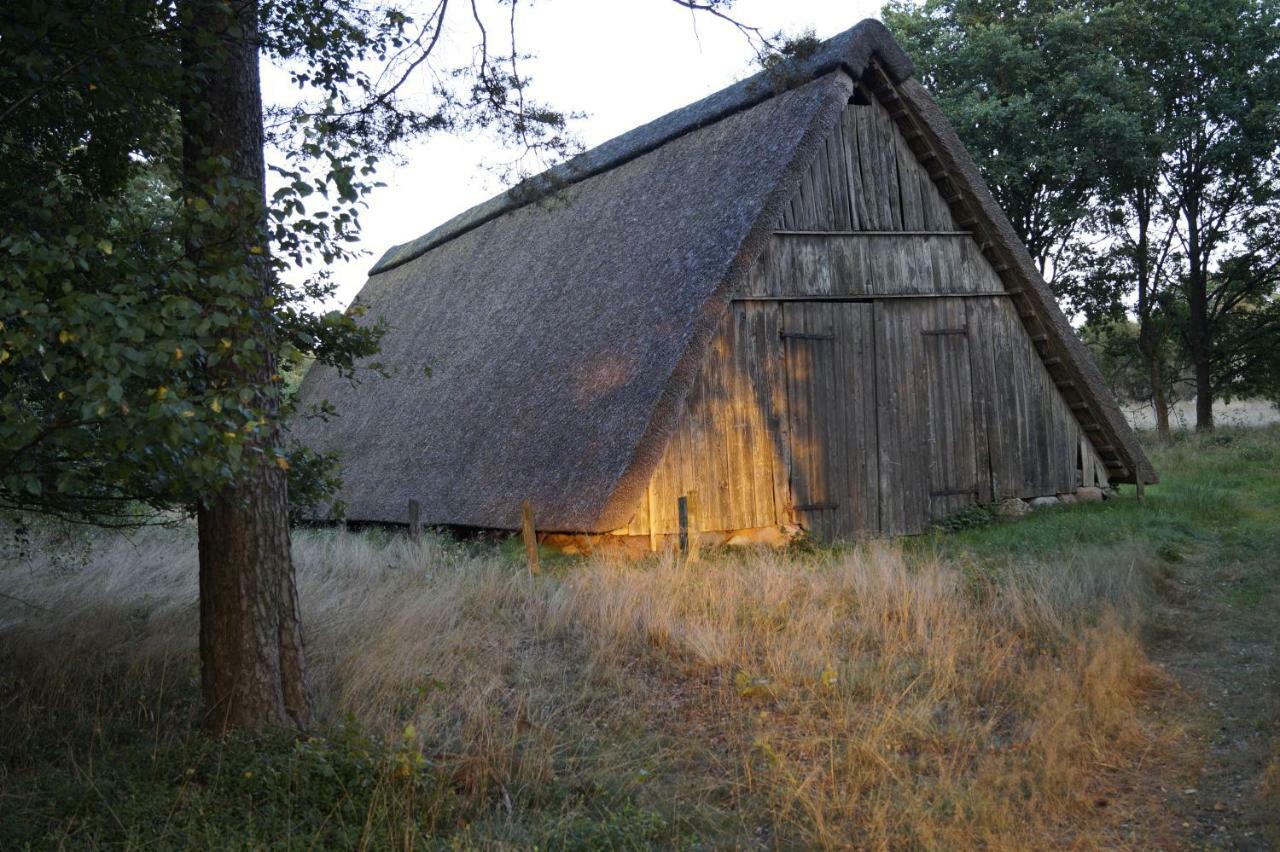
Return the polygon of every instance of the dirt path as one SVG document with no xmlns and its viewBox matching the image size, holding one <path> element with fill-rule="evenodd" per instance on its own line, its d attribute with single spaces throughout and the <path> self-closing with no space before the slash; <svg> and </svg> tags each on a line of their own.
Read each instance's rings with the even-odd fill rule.
<svg viewBox="0 0 1280 852">
<path fill-rule="evenodd" d="M 1202 554 L 1175 567 L 1162 594 L 1163 603 L 1148 635 L 1150 652 L 1177 683 L 1162 712 L 1185 729 L 1187 749 L 1173 757 L 1163 781 L 1172 815 L 1182 824 L 1168 827 L 1190 848 L 1261 850 L 1280 848 L 1280 567 L 1260 556 L 1231 559 L 1232 548 L 1210 547 Z M 1267 554 L 1270 548 L 1258 548 L 1258 554 Z"/>
</svg>

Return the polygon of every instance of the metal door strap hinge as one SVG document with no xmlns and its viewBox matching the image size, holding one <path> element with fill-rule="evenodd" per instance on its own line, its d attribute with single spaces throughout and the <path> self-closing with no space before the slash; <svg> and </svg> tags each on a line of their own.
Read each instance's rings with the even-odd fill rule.
<svg viewBox="0 0 1280 852">
<path fill-rule="evenodd" d="M 827 334 L 780 331 L 780 337 L 786 339 L 817 340 L 834 340 L 834 335 Z"/>
<path fill-rule="evenodd" d="M 796 340 L 836 340 L 836 334 L 816 334 L 811 331 L 780 331 L 779 336 L 784 339 L 789 338 Z"/>
</svg>

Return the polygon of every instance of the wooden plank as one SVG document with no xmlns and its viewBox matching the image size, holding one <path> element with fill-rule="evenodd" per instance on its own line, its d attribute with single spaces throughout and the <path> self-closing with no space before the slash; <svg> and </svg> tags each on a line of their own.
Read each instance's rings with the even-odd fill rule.
<svg viewBox="0 0 1280 852">
<path fill-rule="evenodd" d="M 779 217 L 776 227 L 783 229 L 788 229 L 797 227 L 795 212 L 795 193 L 784 205 Z"/>
<path fill-rule="evenodd" d="M 915 205 L 912 217 L 908 219 L 906 227 L 911 227 L 910 221 L 918 221 L 922 228 L 946 228 L 956 226 L 950 209 L 930 174 L 901 128 L 896 126 L 897 147 L 896 147 L 900 179 L 904 196 L 910 194 Z"/>
<path fill-rule="evenodd" d="M 709 529 L 733 528 L 735 509 L 735 493 L 742 483 L 734 477 L 732 466 L 735 442 L 732 427 L 732 407 L 733 401 L 731 352 L 733 327 L 730 316 L 726 316 L 717 335 L 713 339 L 711 350 L 703 366 L 703 420 L 700 432 L 703 442 L 693 460 L 695 466 L 700 461 L 703 469 L 695 470 L 689 478 L 687 487 L 701 496 L 701 503 L 705 505 L 701 517 Z"/>
<path fill-rule="evenodd" d="M 989 452 L 993 500 L 1002 500 L 1022 494 L 1022 463 L 1026 444 L 1019 428 L 1023 420 L 1023 396 L 1018 392 L 1025 384 L 1017 380 L 1019 368 L 1017 360 L 1010 357 L 1007 329 L 1002 321 L 997 301 L 976 299 L 967 303 L 969 324 L 974 330 L 973 339 L 977 348 L 971 356 L 978 396 L 982 401 Z"/>
<path fill-rule="evenodd" d="M 810 208 L 812 226 L 823 228 L 835 227 L 835 216 L 833 208 L 827 145 L 824 139 L 824 143 L 818 146 L 813 161 L 810 165 L 806 179 L 808 183 L 812 200 Z"/>
<path fill-rule="evenodd" d="M 1079 485 L 1082 487 L 1093 487 L 1095 480 L 1093 466 L 1094 466 L 1093 457 L 1087 438 L 1081 434 L 1078 450 L 1080 465 L 1080 478 Z"/>
<path fill-rule="evenodd" d="M 856 125 L 860 178 L 868 212 L 867 226 L 879 230 L 900 230 L 900 222 L 895 222 L 890 205 L 887 182 L 880 160 L 881 150 L 872 105 L 854 106 L 848 107 Z"/>
<path fill-rule="evenodd" d="M 1110 486 L 1108 475 L 1108 468 L 1095 453 L 1094 456 L 1094 470 L 1095 486 L 1105 488 Z M 1089 447 L 1093 448 L 1091 442 Z"/>
<path fill-rule="evenodd" d="M 991 425 L 994 420 L 995 389 L 994 362 L 992 355 L 988 304 L 982 299 L 966 299 L 964 303 L 966 323 L 970 330 L 969 343 L 969 357 L 973 396 L 977 500 L 981 503 L 991 503 L 995 498 L 992 470 L 997 450 L 994 444 Z"/>
<path fill-rule="evenodd" d="M 964 230 L 913 229 L 895 230 L 854 230 L 832 229 L 791 229 L 775 228 L 772 233 L 777 236 L 837 236 L 860 237 L 936 236 L 962 238 L 971 238 L 973 232 Z"/>
<path fill-rule="evenodd" d="M 871 105 L 873 122 L 877 141 L 877 167 L 881 175 L 881 190 L 888 196 L 890 212 L 889 229 L 901 229 L 905 227 L 903 216 L 901 190 L 898 178 L 894 139 L 896 132 L 892 119 L 884 108 L 878 101 Z"/>
<path fill-rule="evenodd" d="M 740 296 L 816 296 L 933 294 L 950 296 L 976 292 L 1005 293 L 1002 283 L 993 275 L 971 238 L 957 239 L 952 235 L 902 234 L 871 239 L 852 233 L 794 233 L 772 236 L 768 248 L 746 281 Z"/>
<path fill-rule="evenodd" d="M 856 112 L 862 108 L 851 104 L 842 112 L 841 131 L 844 144 L 845 164 L 845 172 L 849 187 L 848 192 L 850 200 L 850 227 L 855 229 L 871 230 L 874 226 L 869 208 L 867 195 L 870 189 L 863 182 L 859 154 L 859 125 Z"/>
<path fill-rule="evenodd" d="M 985 305 L 987 327 L 981 332 L 990 336 L 995 392 L 994 403 L 987 412 L 995 500 L 1012 496 L 1031 497 L 1063 493 L 1074 488 L 1079 429 L 1071 409 L 1042 363 L 1012 304 L 1005 300 L 993 299 Z M 976 299 L 972 304 L 975 312 L 983 302 Z"/>
<path fill-rule="evenodd" d="M 876 381 L 874 309 L 871 303 L 842 303 L 834 307 L 836 347 L 837 404 L 841 407 L 841 441 L 843 445 L 846 507 L 839 511 L 840 534 L 844 537 L 863 537 L 880 533 Z"/>
<path fill-rule="evenodd" d="M 923 341 L 929 444 L 929 518 L 935 520 L 945 517 L 975 500 L 980 488 L 973 388 L 969 347 L 969 334 L 964 303 L 959 300 L 939 299 L 920 304 L 921 311 L 918 320 Z"/>
<path fill-rule="evenodd" d="M 729 368 L 727 385 L 730 395 L 727 442 L 730 449 L 729 471 L 737 485 L 732 489 L 731 514 L 733 529 L 745 529 L 763 525 L 757 492 L 770 487 L 768 470 L 762 472 L 757 462 L 756 435 L 763 425 L 759 394 L 753 377 L 751 328 L 746 313 L 746 305 L 732 304 L 727 318 L 732 328 L 731 343 L 727 361 Z"/>
<path fill-rule="evenodd" d="M 894 124 L 892 132 L 902 204 L 903 230 L 915 229 L 919 230 L 927 227 L 925 209 L 926 203 L 921 194 L 922 187 L 918 177 L 919 168 L 913 152 Z"/>
<path fill-rule="evenodd" d="M 759 366 L 759 377 L 761 384 L 762 409 L 765 419 L 765 429 L 773 445 L 772 452 L 773 522 L 779 524 L 792 524 L 795 520 L 788 507 L 793 503 L 789 477 L 792 464 L 786 377 L 786 355 L 781 336 L 782 326 L 782 305 L 774 303 L 754 306 L 759 321 L 752 353 Z"/>
<path fill-rule="evenodd" d="M 1109 486 L 1109 481 L 1107 473 L 1107 466 L 1099 456 L 1095 447 L 1088 437 L 1082 433 L 1079 440 L 1081 467 L 1081 485 L 1087 487 L 1100 487 L 1105 488 Z"/>
<path fill-rule="evenodd" d="M 701 495 L 701 509 L 708 525 L 714 528 L 728 516 L 726 501 L 727 473 L 725 468 L 727 459 L 723 437 L 724 420 L 723 415 L 722 368 L 726 342 L 722 325 L 721 331 L 714 337 L 702 370 L 698 377 L 701 407 L 695 421 L 692 451 L 685 461 L 683 481 L 684 492 L 699 491 Z M 711 486 L 704 488 L 704 483 Z"/>
<path fill-rule="evenodd" d="M 786 491 L 784 464 L 780 457 L 785 449 L 781 423 L 785 418 L 785 382 L 781 375 L 780 307 L 776 304 L 734 301 L 722 321 L 677 418 L 675 429 L 650 481 L 647 496 L 638 507 L 628 529 L 632 535 L 671 535 L 677 532 L 676 498 L 696 489 L 700 497 L 699 519 L 704 531 L 745 529 L 785 522 Z"/>
<path fill-rule="evenodd" d="M 690 538 L 689 540 L 690 526 L 687 495 L 681 495 L 677 500 L 678 534 L 678 539 L 679 553 L 683 555 L 688 553 Z"/>
<path fill-rule="evenodd" d="M 928 428 L 925 409 L 927 390 L 922 374 L 923 338 L 919 333 L 918 319 L 920 303 L 903 301 L 875 302 L 876 397 L 877 401 L 878 465 L 882 532 L 891 535 L 923 532 L 927 515 L 928 449 L 927 440 Z"/>
<path fill-rule="evenodd" d="M 769 416 L 769 384 L 763 368 L 765 358 L 771 357 L 764 348 L 767 305 L 735 303 L 732 307 L 737 328 L 735 339 L 735 355 L 738 375 L 741 381 L 739 418 L 743 437 L 744 459 L 750 484 L 750 497 L 747 516 L 741 529 L 769 526 L 777 524 L 774 500 L 774 446 L 771 439 Z"/>
<path fill-rule="evenodd" d="M 833 295 L 868 295 L 871 289 L 867 267 L 867 248 L 860 239 L 838 239 L 825 238 L 829 248 L 827 255 L 832 267 L 832 284 L 831 291 Z"/>
<path fill-rule="evenodd" d="M 521 510 L 522 524 L 521 528 L 522 538 L 526 554 L 529 575 L 534 576 L 540 575 L 540 567 L 537 537 L 535 532 L 533 506 L 531 501 L 527 499 L 522 502 Z"/>
<path fill-rule="evenodd" d="M 884 294 L 864 295 L 856 294 L 847 296 L 835 295 L 802 295 L 760 296 L 748 295 L 732 297 L 731 301 L 745 303 L 769 302 L 786 303 L 784 302 L 867 303 L 881 301 L 914 300 L 932 300 L 940 297 L 935 293 L 909 294 Z M 947 298 L 960 299 L 979 299 L 1002 298 L 1007 294 L 999 293 L 959 293 L 947 295 Z M 1081 404 L 1079 410 L 1087 410 L 1090 406 Z"/>
<path fill-rule="evenodd" d="M 654 489 L 654 484 L 651 480 L 646 488 L 645 497 L 645 513 L 648 527 L 649 547 L 650 552 L 656 552 L 658 549 L 658 531 L 653 521 Z"/>
<path fill-rule="evenodd" d="M 419 501 L 411 498 L 408 502 L 408 523 L 410 539 L 417 544 L 421 539 L 422 532 L 421 505 Z"/>
<path fill-rule="evenodd" d="M 683 499 L 683 511 L 681 519 L 681 545 L 687 563 L 695 563 L 699 561 L 700 553 L 700 523 L 698 494 L 697 490 L 691 490 Z"/>
<path fill-rule="evenodd" d="M 836 230 L 853 228 L 850 221 L 851 209 L 849 194 L 849 179 L 846 173 L 845 141 L 843 134 L 843 121 L 837 121 L 827 136 L 824 147 L 824 164 L 827 169 L 827 184 L 830 193 L 831 207 L 831 217 L 827 226 Z"/>
</svg>

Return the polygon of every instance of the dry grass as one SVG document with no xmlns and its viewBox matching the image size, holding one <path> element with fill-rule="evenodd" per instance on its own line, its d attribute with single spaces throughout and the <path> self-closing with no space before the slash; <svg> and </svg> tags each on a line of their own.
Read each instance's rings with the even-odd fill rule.
<svg viewBox="0 0 1280 852">
<path fill-rule="evenodd" d="M 944 559 L 927 548 L 884 545 L 806 555 L 771 552 L 722 555 L 689 567 L 670 557 L 640 564 L 576 561 L 545 578 L 531 579 L 497 552 L 428 539 L 417 547 L 398 537 L 302 532 L 295 546 L 317 705 L 325 721 L 353 718 L 362 728 L 395 739 L 411 724 L 424 754 L 468 807 L 464 840 L 488 846 L 591 799 L 632 802 L 663 817 L 669 843 L 696 836 L 713 845 L 1024 848 L 1121 842 L 1114 819 L 1098 806 L 1152 740 L 1137 711 L 1142 694 L 1159 681 L 1136 640 L 1135 615 L 1146 593 L 1140 553 L 1119 548 L 1102 560 L 1021 566 L 1007 560 Z M 23 729 L 22 713 L 41 714 L 40 724 L 100 726 L 103 715 L 127 719 L 158 736 L 190 724 L 196 626 L 194 540 L 185 528 L 97 538 L 81 561 L 54 547 L 0 570 L 0 590 L 49 611 L 7 602 L 0 607 L 3 666 L 25 689 L 4 726 L 11 735 Z M 165 701 L 165 690 L 188 694 L 185 702 Z"/>
</svg>

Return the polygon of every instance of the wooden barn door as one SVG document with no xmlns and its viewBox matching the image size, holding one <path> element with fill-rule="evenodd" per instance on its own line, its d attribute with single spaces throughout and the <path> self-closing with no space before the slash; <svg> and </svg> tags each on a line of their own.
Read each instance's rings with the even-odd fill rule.
<svg viewBox="0 0 1280 852">
<path fill-rule="evenodd" d="M 943 518 L 989 492 L 989 470 L 984 429 L 974 399 L 969 330 L 963 299 L 884 300 L 877 302 L 875 314 L 881 520 L 882 531 L 889 535 L 923 532 L 931 521 Z"/>
<path fill-rule="evenodd" d="M 837 541 L 879 531 L 879 509 L 876 446 L 875 360 L 873 353 L 873 307 L 868 303 L 795 301 L 783 303 L 781 332 L 786 374 L 790 458 L 789 486 L 795 518 L 818 541 Z"/>
</svg>

